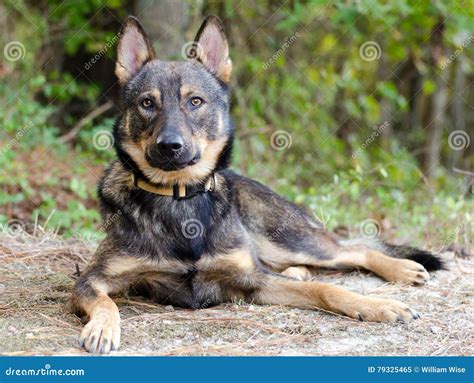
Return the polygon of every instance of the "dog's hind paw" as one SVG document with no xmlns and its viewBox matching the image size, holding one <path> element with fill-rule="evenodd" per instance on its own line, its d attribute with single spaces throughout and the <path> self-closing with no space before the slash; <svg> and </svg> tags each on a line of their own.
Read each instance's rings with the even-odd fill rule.
<svg viewBox="0 0 474 383">
<path fill-rule="evenodd" d="M 311 280 L 313 276 L 311 272 L 306 267 L 302 266 L 295 266 L 293 267 L 288 267 L 287 269 L 283 270 L 281 274 L 294 279 L 302 281 L 306 281 Z"/>
<path fill-rule="evenodd" d="M 120 342 L 120 319 L 111 314 L 105 314 L 95 317 L 89 321 L 82 331 L 80 338 L 80 345 L 90 352 L 95 353 L 105 354 L 118 349 Z"/>
<path fill-rule="evenodd" d="M 372 298 L 368 298 L 353 312 L 347 313 L 353 318 L 362 321 L 383 322 L 394 323 L 398 322 L 402 323 L 406 323 L 420 318 L 420 315 L 402 302 L 396 300 Z"/>
<path fill-rule="evenodd" d="M 430 278 L 430 275 L 422 265 L 414 261 L 406 259 L 393 259 L 393 264 L 385 278 L 389 281 L 404 284 L 424 285 Z"/>
<path fill-rule="evenodd" d="M 390 282 L 405 284 L 423 285 L 429 280 L 430 276 L 424 266 L 417 262 L 407 259 L 399 259 L 390 257 L 375 251 L 368 253 L 367 260 L 365 267 Z"/>
</svg>

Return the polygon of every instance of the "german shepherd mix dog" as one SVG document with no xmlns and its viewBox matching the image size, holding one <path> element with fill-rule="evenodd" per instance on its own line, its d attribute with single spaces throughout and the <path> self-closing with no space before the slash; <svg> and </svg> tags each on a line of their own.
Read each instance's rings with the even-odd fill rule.
<svg viewBox="0 0 474 383">
<path fill-rule="evenodd" d="M 75 285 L 72 301 L 75 311 L 88 321 L 80 337 L 80 343 L 90 352 L 107 353 L 120 347 L 120 319 L 118 307 L 109 296 L 122 291 L 130 291 L 147 296 L 158 303 L 189 308 L 202 308 L 239 299 L 257 304 L 322 309 L 363 321 L 386 322 L 406 322 L 419 318 L 418 314 L 400 301 L 364 296 L 312 280 L 311 272 L 318 268 L 350 269 L 360 267 L 371 271 L 388 281 L 407 284 L 424 284 L 429 278 L 428 270 L 437 270 L 443 266 L 440 260 L 428 252 L 410 247 L 397 246 L 374 240 L 345 240 L 325 230 L 322 224 L 304 211 L 259 183 L 227 170 L 233 141 L 233 127 L 229 113 L 229 84 L 232 66 L 228 45 L 219 19 L 211 15 L 204 22 L 197 34 L 189 60 L 181 62 L 158 61 L 152 46 L 136 18 L 130 17 L 124 23 L 118 48 L 116 72 L 121 88 L 122 114 L 114 129 L 114 144 L 118 158 L 106 170 L 98 188 L 106 236 L 89 265 Z"/>
</svg>

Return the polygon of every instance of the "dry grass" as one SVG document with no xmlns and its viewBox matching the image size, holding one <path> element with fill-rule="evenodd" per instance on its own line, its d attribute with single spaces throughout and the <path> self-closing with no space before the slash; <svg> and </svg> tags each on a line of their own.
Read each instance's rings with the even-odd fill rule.
<svg viewBox="0 0 474 383">
<path fill-rule="evenodd" d="M 386 283 L 369 274 L 358 272 L 347 274 L 323 271 L 317 279 L 343 286 L 349 289 L 367 294 L 402 299 L 422 314 L 422 318 L 414 323 L 396 325 L 363 323 L 323 312 L 272 306 L 258 306 L 236 303 L 195 311 L 176 309 L 133 298 L 121 297 L 117 298 L 122 318 L 122 345 L 120 351 L 113 354 L 126 355 L 137 354 L 152 355 L 472 355 L 474 351 L 473 259 L 457 259 L 453 254 L 442 254 L 449 265 L 449 270 L 435 273 L 428 285 L 419 288 L 398 286 Z M 35 235 L 21 233 L 0 235 L 0 353 L 10 355 L 50 354 L 73 355 L 86 354 L 78 347 L 78 337 L 82 326 L 78 318 L 67 312 L 66 305 L 75 277 L 76 263 L 82 269 L 94 249 L 78 240 L 65 240 L 50 234 L 42 233 L 39 228 Z"/>
</svg>

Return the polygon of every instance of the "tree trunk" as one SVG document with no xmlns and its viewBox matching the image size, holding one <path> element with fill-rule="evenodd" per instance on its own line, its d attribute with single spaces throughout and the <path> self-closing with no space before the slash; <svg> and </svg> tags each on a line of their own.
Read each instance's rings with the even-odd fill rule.
<svg viewBox="0 0 474 383">
<path fill-rule="evenodd" d="M 137 0 L 135 3 L 135 12 L 156 49 L 158 59 L 165 60 L 169 60 L 173 59 L 182 60 L 182 48 L 186 42 L 185 35 L 185 31 L 189 23 L 190 17 L 190 5 L 184 0 L 163 0 L 159 1 L 149 0 Z"/>
<path fill-rule="evenodd" d="M 446 85 L 449 73 L 446 69 L 439 69 L 439 65 L 443 52 L 443 39 L 444 21 L 442 18 L 433 29 L 431 40 L 431 63 L 430 74 L 432 72 L 436 87 L 429 101 L 429 107 L 428 112 L 423 120 L 423 127 L 427 136 L 427 140 L 425 146 L 424 169 L 426 175 L 429 179 L 433 178 L 440 163 L 441 145 L 441 140 L 445 117 L 445 112 L 447 101 L 447 89 Z"/>
</svg>

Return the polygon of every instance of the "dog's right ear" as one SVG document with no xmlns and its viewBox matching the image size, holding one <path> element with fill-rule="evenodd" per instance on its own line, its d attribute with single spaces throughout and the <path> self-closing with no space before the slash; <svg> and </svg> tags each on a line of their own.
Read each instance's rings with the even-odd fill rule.
<svg viewBox="0 0 474 383">
<path fill-rule="evenodd" d="M 120 39 L 117 50 L 117 56 L 115 72 L 121 86 L 125 85 L 148 61 L 155 59 L 155 52 L 150 42 L 138 20 L 134 16 L 130 16 L 125 20 L 120 33 Z"/>
<path fill-rule="evenodd" d="M 189 58 L 195 59 L 200 62 L 213 74 L 220 80 L 225 83 L 229 83 L 232 69 L 232 63 L 229 57 L 229 49 L 227 40 L 225 36 L 222 24 L 218 17 L 211 15 L 205 19 L 196 36 L 194 50 L 189 51 Z"/>
</svg>

